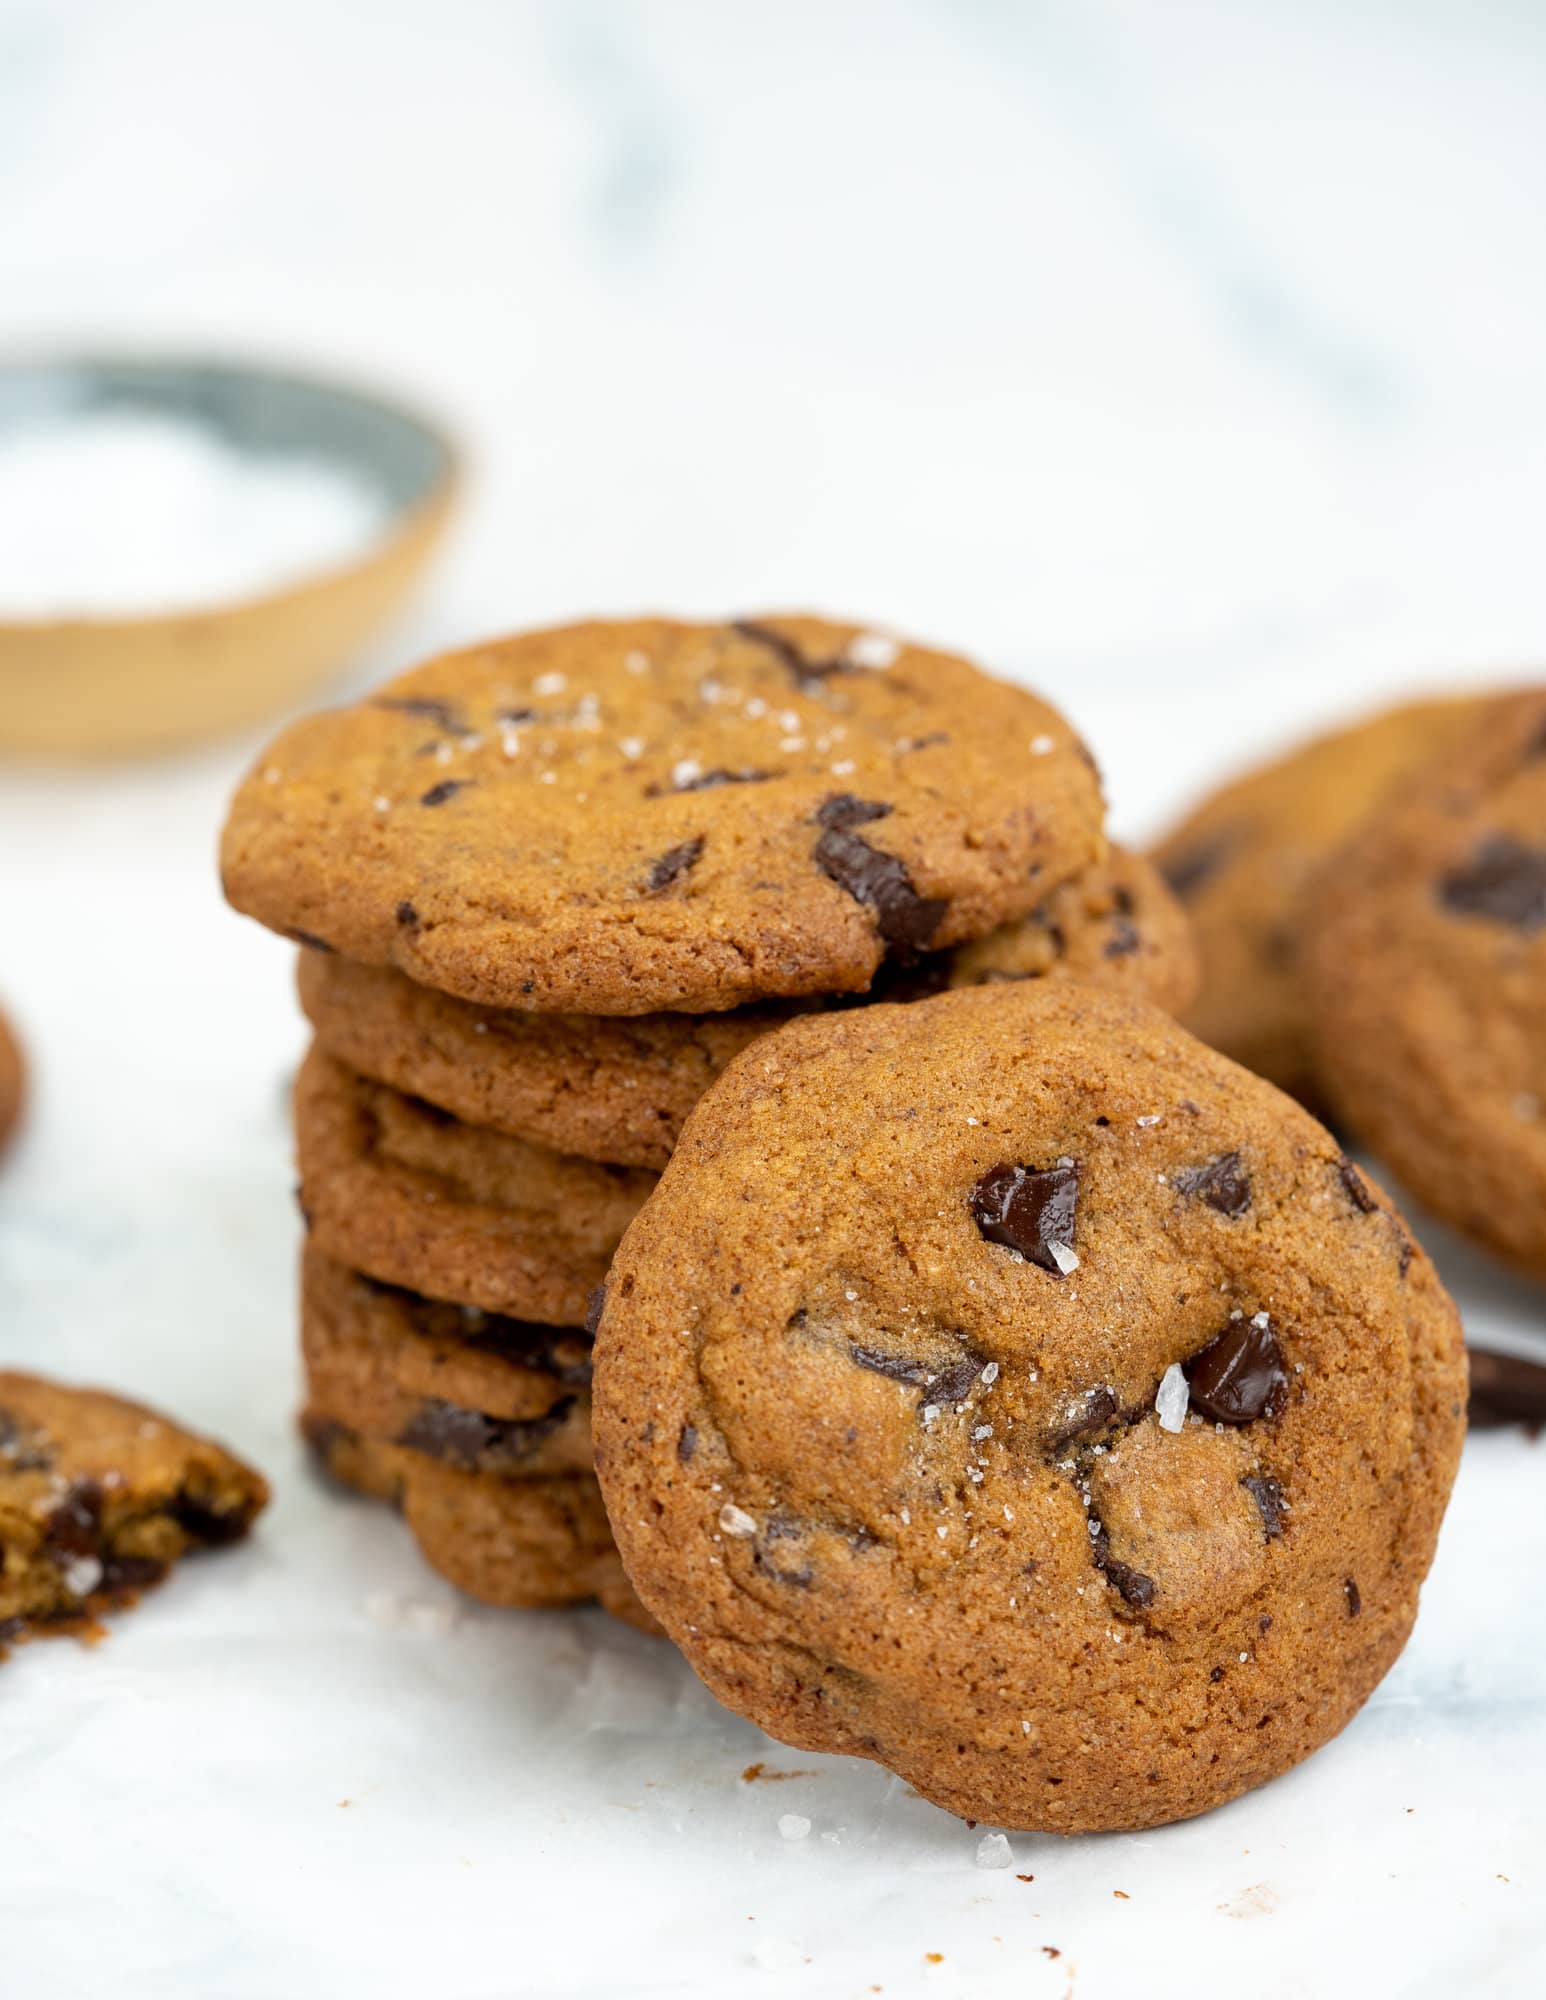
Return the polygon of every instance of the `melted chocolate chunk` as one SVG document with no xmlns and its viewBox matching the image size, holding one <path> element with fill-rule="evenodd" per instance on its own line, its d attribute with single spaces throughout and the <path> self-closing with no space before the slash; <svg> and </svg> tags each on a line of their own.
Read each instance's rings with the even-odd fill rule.
<svg viewBox="0 0 1546 2000">
<path fill-rule="evenodd" d="M 795 643 L 773 628 L 748 620 L 732 621 L 732 628 L 740 637 L 773 653 L 804 693 L 820 692 L 824 680 L 854 671 L 852 663 L 841 655 L 812 660 L 802 653 Z"/>
<path fill-rule="evenodd" d="M 1350 1577 L 1344 1580 L 1343 1589 L 1349 1617 L 1356 1618 L 1361 1615 L 1361 1594 L 1355 1580 Z"/>
<path fill-rule="evenodd" d="M 933 1378 L 928 1366 L 919 1360 L 896 1356 L 859 1344 L 852 1344 L 850 1350 L 851 1359 L 860 1367 L 894 1380 L 922 1387 L 927 1387 Z"/>
<path fill-rule="evenodd" d="M 1269 1475 L 1246 1475 L 1240 1482 L 1255 1502 L 1261 1517 L 1265 1536 L 1268 1541 L 1278 1538 L 1283 1531 L 1285 1508 L 1284 1490 L 1280 1482 Z"/>
<path fill-rule="evenodd" d="M 949 1365 L 929 1385 L 930 1398 L 943 1403 L 958 1403 L 967 1397 L 981 1374 L 984 1363 L 975 1357 L 968 1357 Z"/>
<path fill-rule="evenodd" d="M 892 1004 L 911 1004 L 946 991 L 950 984 L 951 962 L 950 953 L 927 953 L 907 962 L 891 959 L 882 963 L 866 993 L 839 996 L 838 1005 L 854 1004 L 861 1005 L 881 1001 Z"/>
<path fill-rule="evenodd" d="M 1063 1275 L 1051 1251 L 1051 1244 L 1073 1245 L 1076 1206 L 1079 1189 L 1079 1168 L 1072 1160 L 1061 1160 L 1049 1169 L 1036 1170 L 1004 1162 L 987 1171 L 972 1189 L 969 1207 L 982 1235 L 989 1241 L 1006 1245 L 1057 1278 Z"/>
<path fill-rule="evenodd" d="M 438 1399 L 426 1399 L 399 1436 L 398 1443 L 468 1470 L 495 1471 L 517 1467 L 530 1459 L 544 1440 L 564 1424 L 572 1408 L 574 1399 L 565 1399 L 543 1417 L 530 1420 L 498 1420 Z"/>
<path fill-rule="evenodd" d="M 1047 1448 L 1056 1455 L 1076 1440 L 1104 1429 L 1118 1415 L 1119 1399 L 1111 1385 L 1099 1384 L 1086 1391 L 1066 1409 L 1060 1422 L 1047 1436 Z"/>
<path fill-rule="evenodd" d="M 1200 1200 L 1226 1217 L 1239 1218 L 1250 1208 L 1252 1199 L 1251 1182 L 1237 1150 L 1213 1158 L 1197 1166 L 1176 1171 L 1170 1176 L 1172 1186 L 1185 1196 Z"/>
<path fill-rule="evenodd" d="M 880 935 L 894 955 L 903 958 L 922 952 L 936 933 L 948 909 L 947 900 L 920 896 L 904 863 L 896 857 L 873 847 L 854 832 L 835 828 L 822 834 L 813 853 L 820 870 L 842 890 L 874 911 Z"/>
<path fill-rule="evenodd" d="M 831 794 L 817 810 L 815 817 L 819 824 L 830 830 L 846 831 L 889 816 L 894 809 L 890 804 L 863 800 L 850 793 Z"/>
<path fill-rule="evenodd" d="M 205 1499 L 181 1490 L 169 1504 L 167 1511 L 193 1542 L 202 1547 L 216 1547 L 228 1545 L 244 1538 L 248 1525 L 247 1517 L 241 1513 L 221 1512 L 209 1505 Z"/>
<path fill-rule="evenodd" d="M 110 1593 L 127 1593 L 149 1588 L 163 1580 L 169 1569 L 169 1564 L 153 1558 L 119 1555 L 105 1559 L 100 1590 Z"/>
<path fill-rule="evenodd" d="M 431 721 L 447 735 L 469 734 L 469 725 L 449 701 L 431 697 L 405 697 L 377 696 L 371 705 L 377 708 Z"/>
<path fill-rule="evenodd" d="M 48 1516 L 44 1528 L 45 1542 L 51 1554 L 67 1557 L 94 1554 L 98 1551 L 102 1525 L 103 1492 L 99 1483 L 91 1478 L 73 1482 Z"/>
<path fill-rule="evenodd" d="M 1523 931 L 1534 931 L 1546 927 L 1546 849 L 1528 847 L 1508 835 L 1497 835 L 1480 842 L 1468 863 L 1442 876 L 1437 892 L 1442 903 L 1455 914 L 1492 920 Z"/>
<path fill-rule="evenodd" d="M 1147 1609 L 1156 1597 L 1156 1586 L 1152 1578 L 1112 1558 L 1106 1533 L 1103 1527 L 1092 1539 L 1092 1552 L 1095 1563 L 1126 1603 L 1137 1609 Z"/>
<path fill-rule="evenodd" d="M 1469 1350 L 1470 1386 L 1468 1420 L 1472 1428 L 1493 1428 L 1509 1424 L 1539 1427 L 1546 1424 L 1546 1367 L 1525 1358 L 1476 1349 Z"/>
<path fill-rule="evenodd" d="M 1362 1175 L 1351 1160 L 1343 1156 L 1337 1163 L 1338 1174 L 1344 1188 L 1356 1209 L 1365 1214 L 1375 1213 L 1378 1205 Z"/>
<path fill-rule="evenodd" d="M 0 1460 L 8 1471 L 47 1471 L 53 1463 L 52 1453 L 48 1450 L 40 1433 L 19 1424 L 9 1411 L 0 1408 Z"/>
<path fill-rule="evenodd" d="M 597 1332 L 605 1308 L 607 1296 L 606 1287 L 604 1283 L 594 1288 L 588 1297 L 584 1325 L 585 1333 L 593 1338 Z"/>
<path fill-rule="evenodd" d="M 1265 1414 L 1277 1414 L 1286 1396 L 1288 1377 L 1280 1345 L 1265 1313 L 1235 1321 L 1185 1365 L 1192 1409 L 1209 1420 L 1236 1425 L 1247 1424 Z"/>
<path fill-rule="evenodd" d="M 679 1462 L 685 1465 L 690 1462 L 696 1451 L 698 1440 L 698 1432 L 695 1426 L 688 1424 L 683 1426 L 679 1436 L 677 1451 Z"/>
<path fill-rule="evenodd" d="M 400 927 L 409 928 L 415 927 L 420 923 L 419 914 L 412 902 L 404 900 L 396 906 L 396 922 Z"/>
<path fill-rule="evenodd" d="M 814 1570 L 808 1562 L 789 1563 L 777 1561 L 777 1550 L 768 1546 L 783 1541 L 802 1540 L 806 1532 L 805 1525 L 796 1519 L 774 1516 L 768 1520 L 753 1552 L 754 1565 L 763 1573 L 783 1584 L 798 1588 L 808 1588 L 814 1581 Z"/>
<path fill-rule="evenodd" d="M 453 779 L 445 779 L 438 782 L 422 795 L 419 801 L 421 806 L 433 808 L 444 804 L 465 788 L 470 781 Z"/>
<path fill-rule="evenodd" d="M 1183 902 L 1188 901 L 1215 876 L 1229 857 L 1236 844 L 1236 837 L 1231 833 L 1195 843 L 1160 864 L 1160 872 L 1175 895 Z"/>
<path fill-rule="evenodd" d="M 1141 946 L 1141 936 L 1136 926 L 1128 916 L 1118 916 L 1112 923 L 1108 939 L 1103 949 L 1104 956 L 1109 959 L 1116 959 L 1136 952 Z"/>
<path fill-rule="evenodd" d="M 690 872 L 702 855 L 705 845 L 705 836 L 696 836 L 664 852 L 650 864 L 645 877 L 645 893 L 653 895 L 669 889 Z"/>
<path fill-rule="evenodd" d="M 938 1370 L 922 1360 L 894 1355 L 858 1344 L 851 1344 L 850 1355 L 856 1365 L 891 1379 L 927 1391 L 926 1401 L 943 1403 L 960 1402 L 969 1395 L 985 1364 L 979 1357 L 969 1355 Z"/>
</svg>

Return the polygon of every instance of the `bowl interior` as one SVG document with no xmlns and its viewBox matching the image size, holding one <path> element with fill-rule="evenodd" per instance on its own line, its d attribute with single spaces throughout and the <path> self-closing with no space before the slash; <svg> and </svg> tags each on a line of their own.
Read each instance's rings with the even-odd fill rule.
<svg viewBox="0 0 1546 2000">
<path fill-rule="evenodd" d="M 209 429 L 237 450 L 256 456 L 316 455 L 344 465 L 376 493 L 393 516 L 404 514 L 429 498 L 451 473 L 451 449 L 436 432 L 407 412 L 367 394 L 317 379 L 223 363 L 82 358 L 0 364 L 0 431 L 94 411 L 179 416 Z"/>
</svg>

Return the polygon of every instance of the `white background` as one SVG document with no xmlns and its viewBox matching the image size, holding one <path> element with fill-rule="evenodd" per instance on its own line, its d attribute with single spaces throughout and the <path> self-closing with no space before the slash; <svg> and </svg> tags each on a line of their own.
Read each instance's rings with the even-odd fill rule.
<svg viewBox="0 0 1546 2000">
<path fill-rule="evenodd" d="M 361 672 L 491 629 L 597 610 L 815 606 L 946 640 L 1036 682 L 1077 717 L 1103 757 L 1118 830 L 1141 834 L 1233 761 L 1390 690 L 1528 670 L 1546 657 L 1541 507 L 1546 445 L 1546 13 L 1529 0 L 824 4 L 270 0 L 0 0 L 0 339 L 23 348 L 82 338 L 310 361 L 403 389 L 446 414 L 478 461 L 459 538 L 428 596 Z M 1266 1792 L 1183 1829 L 1070 1844 L 1017 1836 L 1013 1871 L 976 1870 L 975 1837 L 871 1767 L 793 1757 L 718 1710 L 672 1654 L 592 1613 L 525 1617 L 462 1610 L 449 1632 L 384 1623 L 369 1598 L 452 1607 L 389 1517 L 321 1494 L 294 1450 L 294 1239 L 281 1088 L 301 1045 L 284 948 L 219 905 L 212 842 L 248 744 L 90 778 L 0 770 L 0 986 L 36 1057 L 36 1117 L 0 1183 L 0 1337 L 6 1357 L 127 1388 L 231 1437 L 276 1479 L 277 1500 L 252 1548 L 188 1569 L 94 1650 L 37 1645 L 0 1668 L 0 1993 L 277 2000 L 672 1995 L 1534 1994 L 1546 1983 L 1546 1450 L 1512 1434 L 1472 1442 L 1415 1642 L 1346 1737 Z M 1438 1245 L 1477 1335 L 1529 1340 L 1542 1300 Z M 808 1776 L 743 1784 L 755 1758 Z M 779 1839 L 784 1811 L 815 1822 L 805 1842 Z"/>
</svg>

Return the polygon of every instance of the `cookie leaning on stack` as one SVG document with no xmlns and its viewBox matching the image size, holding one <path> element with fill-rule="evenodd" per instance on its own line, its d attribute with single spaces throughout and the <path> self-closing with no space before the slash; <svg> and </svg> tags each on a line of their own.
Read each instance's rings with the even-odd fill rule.
<svg viewBox="0 0 1546 2000">
<path fill-rule="evenodd" d="M 589 1462 L 583 1307 L 695 1100 L 732 1055 L 794 1011 L 861 1002 L 872 983 L 890 989 L 1078 975 L 1181 1003 L 1195 982 L 1184 918 L 1146 863 L 1107 853 L 1098 780 L 1083 744 L 1054 709 L 950 656 L 805 617 L 706 627 L 651 620 L 544 631 L 435 660 L 351 708 L 296 724 L 267 751 L 235 799 L 223 842 L 223 878 L 234 905 L 303 944 L 302 991 L 319 1037 L 296 1093 L 304 1205 L 312 1228 L 303 1302 L 310 1438 L 340 1478 L 399 1503 L 432 1563 L 491 1601 L 547 1604 L 594 1593 L 630 1615 Z"/>
</svg>

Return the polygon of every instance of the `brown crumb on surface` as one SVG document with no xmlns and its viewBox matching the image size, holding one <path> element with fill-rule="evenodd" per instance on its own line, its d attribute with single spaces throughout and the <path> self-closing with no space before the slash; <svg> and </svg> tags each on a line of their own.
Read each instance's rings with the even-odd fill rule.
<svg viewBox="0 0 1546 2000">
<path fill-rule="evenodd" d="M 1016 1879 L 1028 1883 L 1033 1882 L 1035 1878 L 1033 1874 L 1027 1873 L 1017 1873 Z"/>
<path fill-rule="evenodd" d="M 1042 1952 L 1051 1959 L 1056 1959 L 1062 1955 L 1060 1949 L 1049 1945 L 1043 1945 L 1041 1948 Z"/>
<path fill-rule="evenodd" d="M 742 1782 L 773 1781 L 801 1778 L 814 1775 L 814 1773 L 806 1770 L 772 1770 L 767 1768 L 763 1762 L 759 1761 L 749 1765 L 741 1772 Z"/>
<path fill-rule="evenodd" d="M 943 1962 L 943 1954 L 936 1952 L 929 1952 L 925 1954 L 925 1959 L 927 1963 L 936 1964 Z"/>
<path fill-rule="evenodd" d="M 1113 1892 L 1114 1898 L 1122 1900 L 1131 1900 L 1129 1894 L 1116 1888 Z"/>
</svg>

